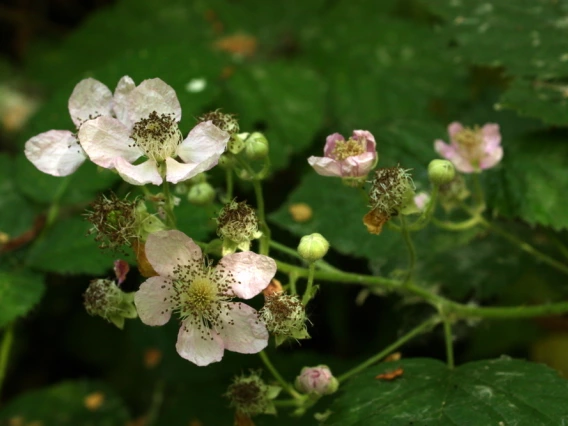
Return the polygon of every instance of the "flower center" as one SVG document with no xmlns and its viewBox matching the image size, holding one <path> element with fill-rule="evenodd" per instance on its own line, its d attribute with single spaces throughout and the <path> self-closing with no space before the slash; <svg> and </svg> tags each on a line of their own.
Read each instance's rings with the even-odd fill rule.
<svg viewBox="0 0 568 426">
<path fill-rule="evenodd" d="M 217 299 L 217 289 L 215 284 L 207 277 L 199 277 L 192 282 L 187 291 L 180 295 L 180 302 L 184 305 L 184 309 L 191 311 L 194 315 L 198 315 L 204 317 L 211 317 L 211 311 Z"/>
<path fill-rule="evenodd" d="M 366 152 L 366 139 L 357 139 L 351 138 L 346 141 L 337 141 L 335 146 L 333 150 L 330 155 L 333 159 L 341 161 L 349 157 L 356 156 L 362 154 Z"/>
<path fill-rule="evenodd" d="M 155 110 L 146 118 L 142 119 L 134 124 L 130 137 L 135 141 L 135 145 L 142 149 L 148 158 L 159 163 L 163 162 L 167 158 L 176 156 L 178 146 L 182 140 L 182 136 L 174 117 L 166 114 L 159 115 Z"/>
<path fill-rule="evenodd" d="M 483 137 L 481 131 L 478 127 L 472 128 L 465 128 L 457 133 L 454 138 L 458 146 L 464 157 L 468 158 L 472 162 L 478 162 L 483 154 Z"/>
</svg>

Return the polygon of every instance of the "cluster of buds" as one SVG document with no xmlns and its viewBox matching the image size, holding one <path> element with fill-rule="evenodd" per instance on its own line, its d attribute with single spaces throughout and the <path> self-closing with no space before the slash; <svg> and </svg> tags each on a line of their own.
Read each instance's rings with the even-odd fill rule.
<svg viewBox="0 0 568 426">
<path fill-rule="evenodd" d="M 119 199 L 115 194 L 111 193 L 108 197 L 104 195 L 99 196 L 91 205 L 91 210 L 85 214 L 85 218 L 93 225 L 88 234 L 96 233 L 95 239 L 99 244 L 100 249 L 120 250 L 123 246 L 130 246 L 140 240 L 144 241 L 150 233 L 165 229 L 165 225 L 156 216 L 149 213 L 144 202 L 137 200 L 133 200 Z"/>
<path fill-rule="evenodd" d="M 233 383 L 229 387 L 225 396 L 229 399 L 231 407 L 235 408 L 238 416 L 242 416 L 251 417 L 260 414 L 276 414 L 276 408 L 272 400 L 276 398 L 281 391 L 280 387 L 268 385 L 263 381 L 258 373 L 253 371 L 247 376 L 239 376 L 235 378 Z"/>
<path fill-rule="evenodd" d="M 371 211 L 365 215 L 363 221 L 370 233 L 375 234 L 379 234 L 384 224 L 393 216 L 400 214 L 407 214 L 416 213 L 418 210 L 414 202 L 415 188 L 411 176 L 408 171 L 398 166 L 394 167 L 382 168 L 375 172 L 369 195 Z"/>
<path fill-rule="evenodd" d="M 223 256 L 227 254 L 233 253 L 238 249 L 244 251 L 248 251 L 252 240 L 260 238 L 262 234 L 259 230 L 259 223 L 255 211 L 245 202 L 237 202 L 233 200 L 221 209 L 217 218 L 217 235 L 223 240 L 222 252 Z"/>
</svg>

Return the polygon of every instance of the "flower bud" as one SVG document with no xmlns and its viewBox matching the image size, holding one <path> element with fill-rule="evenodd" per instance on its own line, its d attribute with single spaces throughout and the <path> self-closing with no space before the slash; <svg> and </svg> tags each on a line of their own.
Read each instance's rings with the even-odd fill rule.
<svg viewBox="0 0 568 426">
<path fill-rule="evenodd" d="M 220 156 L 218 163 L 218 166 L 225 170 L 229 170 L 233 168 L 234 167 L 236 162 L 232 155 L 225 153 Z"/>
<path fill-rule="evenodd" d="M 88 313 L 93 316 L 97 315 L 114 324 L 121 330 L 124 326 L 124 322 L 125 318 L 137 318 L 137 313 L 134 304 L 134 293 L 125 293 L 116 285 L 114 281 L 106 279 L 98 279 L 92 281 L 84 294 L 84 304 Z"/>
<path fill-rule="evenodd" d="M 240 136 L 242 135 L 233 134 L 235 135 L 232 135 L 227 145 L 227 149 L 230 153 L 235 154 L 235 155 L 239 153 L 244 149 L 246 145 L 244 139 Z"/>
<path fill-rule="evenodd" d="M 193 185 L 188 192 L 187 198 L 190 203 L 201 206 L 211 204 L 215 198 L 216 193 L 214 188 L 207 182 L 203 182 Z"/>
<path fill-rule="evenodd" d="M 297 339 L 306 339 L 310 337 L 307 331 L 306 322 L 308 321 L 304 307 L 299 298 L 295 295 L 288 295 L 281 292 L 275 292 L 265 296 L 265 302 L 264 306 L 259 312 L 259 318 L 266 326 L 269 332 L 275 336 L 277 346 L 289 338 Z"/>
<path fill-rule="evenodd" d="M 297 250 L 301 257 L 307 261 L 312 262 L 323 258 L 326 254 L 329 248 L 329 243 L 321 234 L 317 233 L 313 233 L 313 234 L 302 237 L 298 246 Z"/>
<path fill-rule="evenodd" d="M 237 202 L 234 200 L 224 206 L 216 219 L 218 225 L 217 230 L 217 234 L 223 241 L 223 255 L 233 253 L 238 249 L 245 251 L 250 250 L 250 242 L 254 239 L 260 238 L 262 234 L 258 228 L 258 220 L 255 211 L 245 202 Z"/>
<path fill-rule="evenodd" d="M 310 394 L 323 395 L 328 395 L 336 392 L 339 386 L 339 382 L 332 374 L 329 368 L 323 364 L 316 367 L 304 367 L 295 381 L 295 386 L 299 391 Z"/>
<path fill-rule="evenodd" d="M 267 157 L 269 151 L 269 147 L 268 142 L 266 138 L 262 133 L 258 132 L 252 132 L 246 140 L 245 155 L 251 160 L 262 160 Z"/>
<path fill-rule="evenodd" d="M 276 414 L 276 409 L 272 400 L 276 398 L 281 390 L 281 388 L 276 386 L 270 386 L 265 383 L 256 372 L 252 372 L 247 376 L 240 376 L 235 378 L 233 384 L 230 385 L 225 396 L 230 400 L 230 404 L 237 412 L 250 416 L 261 414 Z"/>
<path fill-rule="evenodd" d="M 428 166 L 428 173 L 429 179 L 434 185 L 438 186 L 442 185 L 447 184 L 453 180 L 455 176 L 455 168 L 450 161 L 446 160 L 435 159 L 430 162 Z"/>
</svg>

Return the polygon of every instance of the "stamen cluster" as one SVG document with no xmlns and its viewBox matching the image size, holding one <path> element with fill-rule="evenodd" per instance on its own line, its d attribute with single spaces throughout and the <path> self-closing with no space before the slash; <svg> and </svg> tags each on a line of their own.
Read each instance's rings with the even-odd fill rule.
<svg viewBox="0 0 568 426">
<path fill-rule="evenodd" d="M 219 110 L 215 110 L 202 115 L 198 119 L 199 122 L 211 121 L 213 125 L 226 132 L 231 135 L 239 133 L 240 128 L 237 120 L 234 114 L 227 114 L 223 113 Z"/>
<path fill-rule="evenodd" d="M 297 339 L 305 338 L 309 337 L 306 328 L 306 323 L 307 319 L 304 307 L 298 297 L 294 295 L 288 295 L 281 292 L 279 293 L 273 293 L 265 297 L 265 302 L 264 306 L 259 312 L 259 318 L 265 323 L 268 330 L 277 337 L 284 338 L 291 337 Z"/>
<path fill-rule="evenodd" d="M 142 149 L 148 158 L 160 163 L 169 157 L 175 157 L 178 145 L 182 142 L 183 137 L 178 128 L 176 119 L 174 114 L 163 114 L 159 115 L 156 111 L 152 111 L 149 116 L 140 120 L 134 124 L 130 137 L 134 140 L 134 146 Z"/>
<path fill-rule="evenodd" d="M 404 201 L 409 191 L 414 191 L 414 186 L 409 171 L 397 166 L 396 167 L 382 168 L 375 172 L 369 195 L 371 208 L 379 211 L 390 216 L 393 216 L 399 213 L 400 208 Z"/>
<path fill-rule="evenodd" d="M 242 250 L 249 250 L 251 240 L 258 238 L 262 235 L 259 230 L 259 223 L 255 210 L 245 202 L 237 202 L 234 200 L 224 206 L 216 219 L 218 225 L 217 230 L 217 234 L 223 241 L 223 245 L 224 253 L 234 252 L 238 248 Z"/>
</svg>

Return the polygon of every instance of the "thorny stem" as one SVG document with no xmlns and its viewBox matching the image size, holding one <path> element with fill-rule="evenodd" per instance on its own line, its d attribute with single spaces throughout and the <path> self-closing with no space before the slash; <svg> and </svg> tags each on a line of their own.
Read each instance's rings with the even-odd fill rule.
<svg viewBox="0 0 568 426">
<path fill-rule="evenodd" d="M 305 307 L 307 304 L 311 299 L 313 295 L 312 292 L 313 284 L 314 280 L 315 264 L 313 261 L 309 266 L 308 273 L 308 278 L 307 285 L 302 299 L 302 303 Z"/>
<path fill-rule="evenodd" d="M 444 331 L 446 351 L 446 355 L 448 368 L 453 369 L 454 367 L 454 360 L 453 339 L 452 328 L 450 319 L 445 316 L 443 321 L 444 327 Z"/>
<path fill-rule="evenodd" d="M 414 246 L 409 232 L 409 228 L 406 223 L 404 215 L 400 215 L 400 220 L 403 238 L 407 247 L 409 255 L 408 272 L 404 284 L 406 284 L 411 281 L 415 265 L 416 259 L 416 254 Z"/>
<path fill-rule="evenodd" d="M 440 317 L 434 316 L 419 325 L 390 345 L 382 351 L 368 359 L 362 363 L 338 377 L 338 381 L 341 383 L 348 379 L 352 376 L 359 373 L 368 367 L 376 363 L 415 337 L 425 332 L 429 331 L 437 324 L 441 321 Z"/>
<path fill-rule="evenodd" d="M 10 353 L 13 342 L 13 323 L 6 326 L 0 349 L 0 392 L 1 392 L 5 377 Z"/>
<path fill-rule="evenodd" d="M 299 393 L 287 382 L 284 379 L 273 365 L 264 351 L 259 352 L 260 357 L 266 367 L 270 372 L 283 389 L 295 399 L 302 399 L 302 395 Z"/>
</svg>

